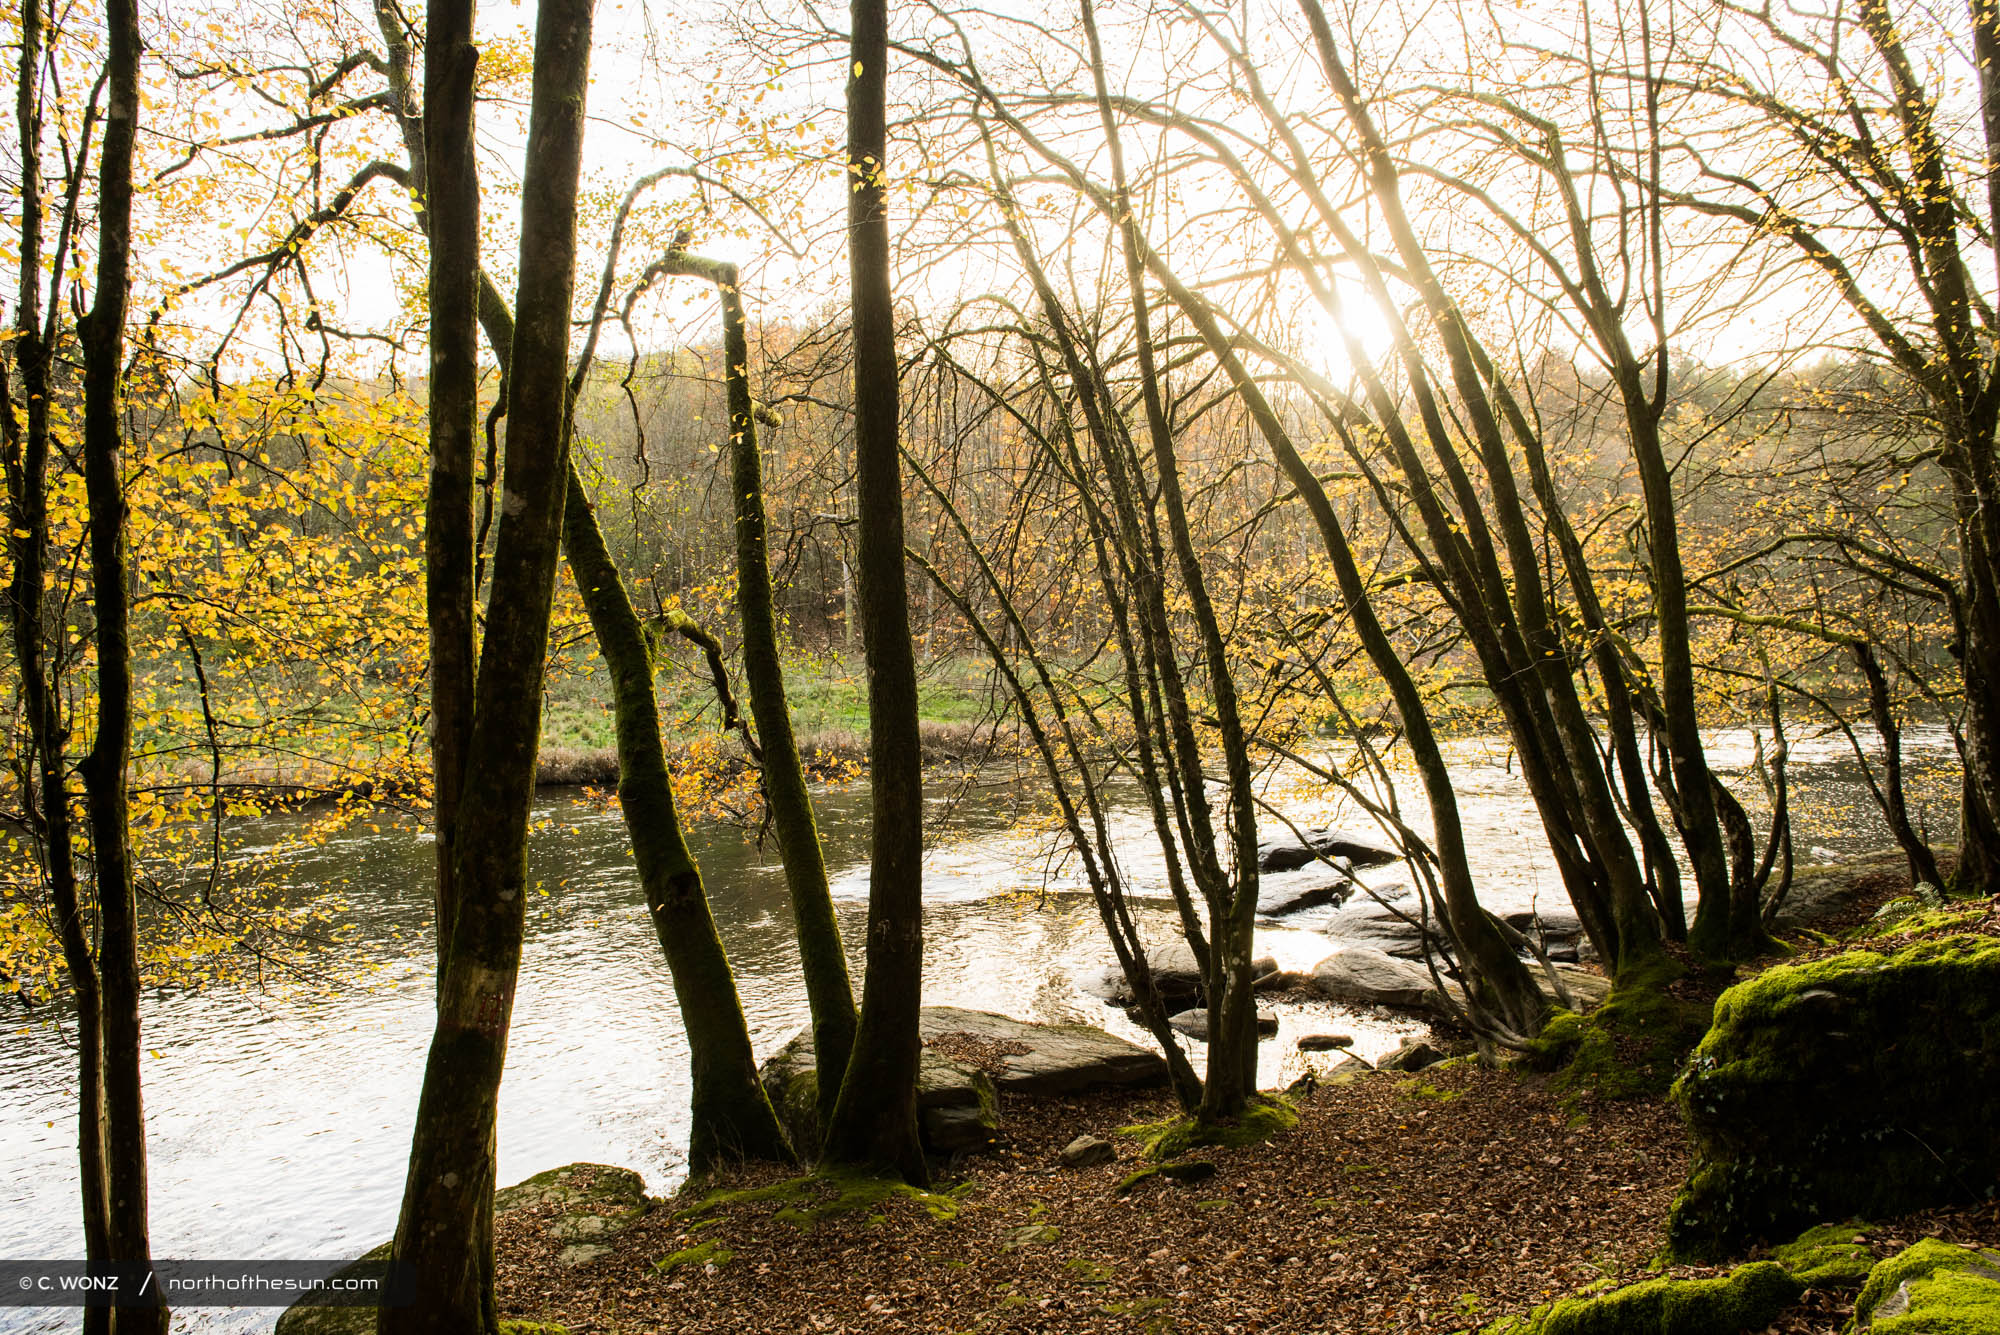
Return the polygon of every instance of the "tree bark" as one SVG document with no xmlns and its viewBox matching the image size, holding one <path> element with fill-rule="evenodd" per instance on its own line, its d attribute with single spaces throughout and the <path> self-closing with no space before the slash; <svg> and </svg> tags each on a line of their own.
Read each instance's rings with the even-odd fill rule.
<svg viewBox="0 0 2000 1335">
<path fill-rule="evenodd" d="M 748 378 L 748 332 L 736 266 L 675 251 L 661 263 L 665 271 L 703 278 L 716 286 L 723 313 L 725 379 L 728 404 L 738 591 L 744 671 L 761 754 L 762 780 L 780 850 L 801 953 L 801 963 L 812 1020 L 820 1108 L 832 1109 L 852 1051 L 857 1021 L 845 953 L 830 893 L 814 812 L 792 726 L 778 638 L 768 554 L 766 514 L 755 408 Z"/>
<path fill-rule="evenodd" d="M 82 443 L 98 678 L 96 735 L 82 767 L 98 915 L 98 967 L 102 1013 L 105 1185 L 108 1199 L 106 1241 L 112 1259 L 134 1273 L 151 1266 L 141 1061 L 142 1051 L 136 905 L 129 826 L 128 776 L 132 719 L 128 570 L 125 544 L 128 513 L 122 475 L 121 384 L 128 299 L 133 156 L 139 110 L 138 76 L 141 45 L 135 0 L 106 0 L 107 98 L 100 154 L 96 286 L 93 304 L 82 324 L 84 418 Z M 116 1308 L 113 1331 L 164 1335 L 170 1318 L 166 1306 Z"/>
<path fill-rule="evenodd" d="M 887 10 L 885 0 L 853 0 L 851 65 L 848 86 L 848 218 L 854 351 L 858 581 L 869 689 L 872 815 L 870 904 L 862 1003 L 852 1056 L 825 1134 L 822 1162 L 892 1172 L 915 1184 L 928 1180 L 916 1126 L 915 1087 L 920 1055 L 918 1026 L 922 981 L 922 781 L 915 668 L 909 623 L 900 474 L 897 365 L 886 202 L 886 110 Z"/>
<path fill-rule="evenodd" d="M 383 1332 L 494 1332 L 490 1236 L 478 1227 L 494 1188 L 494 1130 L 525 917 L 527 827 L 533 794 L 547 638 L 568 473 L 568 337 L 575 257 L 574 230 L 591 35 L 590 0 L 543 0 L 539 9 L 524 180 L 518 316 L 507 395 L 509 434 L 487 635 L 480 655 L 451 883 L 456 902 L 441 968 L 437 1024 L 425 1073 L 394 1255 L 412 1274 L 417 1292 L 411 1305 L 381 1310 Z"/>
</svg>

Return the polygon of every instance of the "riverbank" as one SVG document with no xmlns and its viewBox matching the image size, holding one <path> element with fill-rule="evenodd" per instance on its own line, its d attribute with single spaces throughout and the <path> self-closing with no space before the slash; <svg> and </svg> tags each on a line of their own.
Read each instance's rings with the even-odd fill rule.
<svg viewBox="0 0 2000 1335">
<path fill-rule="evenodd" d="M 1155 1178 L 1123 1194 L 1119 1188 L 1139 1165 L 1139 1139 L 1120 1130 L 1174 1113 L 1165 1095 L 1105 1094 L 1009 1102 L 1001 1152 L 958 1162 L 931 1198 L 840 1193 L 823 1185 L 809 1201 L 758 1199 L 753 1192 L 786 1179 L 781 1169 L 748 1168 L 661 1203 L 584 1264 L 564 1264 L 564 1242 L 535 1210 L 510 1215 L 498 1229 L 502 1315 L 571 1331 L 955 1331 L 1342 1332 L 1472 1330 L 1586 1288 L 1600 1290 L 1665 1274 L 1688 1279 L 1725 1274 L 1729 1267 L 1660 1266 L 1663 1219 L 1689 1168 L 1689 1144 L 1677 1113 L 1661 1098 L 1610 1100 L 1561 1088 L 1546 1077 L 1454 1061 L 1415 1073 L 1350 1073 L 1293 1090 L 1299 1123 L 1267 1144 L 1199 1151 L 1214 1172 L 1184 1185 Z M 2000 1203 L 1989 1201 L 1843 1229 L 1843 1241 L 1880 1260 L 1925 1237 L 1986 1248 L 2000 1242 Z M 1825 925 L 1793 935 L 1796 947 L 1825 949 L 1822 930 L 1864 920 L 1908 886 L 1873 860 L 1818 890 Z M 1853 1313 L 1853 1291 L 1812 1288 L 1765 1329 L 1789 1333 L 1839 1331 Z M 1117 1146 L 1117 1160 L 1074 1169 L 1061 1164 L 1063 1146 L 1088 1133 Z"/>
</svg>

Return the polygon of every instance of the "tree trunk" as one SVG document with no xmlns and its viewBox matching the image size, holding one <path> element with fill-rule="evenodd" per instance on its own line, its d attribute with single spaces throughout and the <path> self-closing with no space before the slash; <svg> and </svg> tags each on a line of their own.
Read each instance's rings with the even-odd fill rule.
<svg viewBox="0 0 2000 1335">
<path fill-rule="evenodd" d="M 493 1332 L 491 1237 L 481 1226 L 493 1193 L 496 1113 L 525 918 L 527 828 L 533 793 L 549 620 L 567 484 L 569 319 L 575 259 L 574 227 L 591 35 L 589 0 L 543 0 L 539 10 L 523 195 L 518 318 L 507 390 L 509 436 L 487 634 L 479 663 L 451 883 L 457 903 L 445 934 L 437 1019 L 421 1096 L 394 1255 L 415 1278 L 413 1303 L 381 1310 L 383 1332 Z"/>
<path fill-rule="evenodd" d="M 848 86 L 848 214 L 854 353 L 858 579 L 869 686 L 872 814 L 870 904 L 862 1004 L 852 1057 L 824 1135 L 823 1163 L 891 1171 L 914 1184 L 928 1180 L 916 1125 L 915 1088 L 920 1056 L 919 1018 L 922 982 L 922 782 L 916 675 L 909 624 L 898 438 L 898 386 L 886 197 L 887 0 L 853 0 L 851 65 Z"/>
<path fill-rule="evenodd" d="M 592 507 L 572 465 L 563 526 L 566 553 L 612 679 L 616 717 L 620 800 L 652 921 L 666 959 L 689 1040 L 693 1087 L 689 1171 L 697 1176 L 728 1160 L 763 1159 L 790 1162 L 794 1156 L 759 1079 L 735 980 L 709 908 L 699 868 L 688 850 L 678 817 L 662 742 L 651 656 L 643 628 L 605 544 Z"/>
<path fill-rule="evenodd" d="M 748 376 L 747 323 L 735 265 L 674 252 L 662 264 L 667 270 L 704 278 L 716 285 L 722 307 L 743 661 L 749 701 L 759 741 L 763 785 L 781 853 L 800 947 L 802 968 L 812 1018 L 820 1108 L 833 1108 L 852 1049 L 857 1021 L 845 953 L 831 897 L 813 809 L 792 726 L 778 638 L 767 546 L 767 522 L 755 412 Z"/>
<path fill-rule="evenodd" d="M 41 199 L 43 12 L 35 2 L 22 8 L 16 105 L 22 209 L 18 248 L 17 333 L 11 347 L 22 385 L 18 409 L 4 358 L 0 358 L 0 433 L 8 498 L 9 618 L 32 757 L 24 794 L 49 887 L 54 925 L 75 998 L 77 1045 L 77 1147 L 85 1260 L 99 1267 L 111 1260 L 105 1134 L 103 1008 L 99 974 L 86 929 L 79 889 L 60 696 L 50 678 L 45 642 L 49 617 L 45 588 L 49 549 L 47 476 L 50 453 L 49 340 L 42 323 L 40 291 L 43 264 Z M 82 1318 L 85 1335 L 103 1335 L 111 1326 L 112 1308 L 86 1308 Z"/>
<path fill-rule="evenodd" d="M 84 363 L 83 465 L 90 530 L 90 564 L 98 675 L 96 736 L 82 767 L 98 919 L 98 969 L 102 1018 L 106 1243 L 112 1259 L 131 1273 L 151 1266 L 141 1061 L 142 1051 L 136 905 L 130 840 L 128 779 L 132 698 L 125 498 L 121 462 L 120 390 L 129 284 L 132 160 L 138 120 L 140 39 L 135 0 L 106 0 L 107 98 L 103 127 L 98 204 L 98 247 L 95 300 L 80 329 Z M 161 1301 L 153 1307 L 118 1307 L 110 1325 L 119 1333 L 165 1334 L 170 1313 Z"/>
</svg>

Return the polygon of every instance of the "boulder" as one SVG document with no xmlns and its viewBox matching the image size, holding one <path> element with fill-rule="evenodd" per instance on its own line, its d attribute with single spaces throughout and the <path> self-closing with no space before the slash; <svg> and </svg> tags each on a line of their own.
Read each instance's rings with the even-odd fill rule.
<svg viewBox="0 0 2000 1335">
<path fill-rule="evenodd" d="M 581 1265 L 609 1251 L 608 1241 L 638 1221 L 652 1205 L 639 1174 L 627 1168 L 581 1162 L 550 1170 L 494 1193 L 495 1219 L 543 1206 L 556 1207 L 542 1231 L 548 1239 L 566 1244 L 558 1258 L 561 1265 Z M 378 1318 L 375 1307 L 330 1307 L 294 1305 L 280 1315 L 274 1328 L 278 1335 L 373 1335 Z M 336 1275 L 344 1275 L 365 1263 L 387 1261 L 393 1244 L 385 1241 Z"/>
<path fill-rule="evenodd" d="M 1117 1156 L 1116 1148 L 1111 1142 L 1090 1134 L 1076 1136 L 1060 1153 L 1059 1160 L 1063 1168 L 1080 1169 L 1114 1161 Z"/>
<path fill-rule="evenodd" d="M 1351 1047 L 1354 1041 L 1351 1036 L 1342 1034 L 1309 1034 L 1301 1037 L 1296 1044 L 1298 1050 L 1304 1052 L 1333 1051 Z"/>
<path fill-rule="evenodd" d="M 1885 1332 L 1934 1333 L 1954 1335 L 1992 1335 L 2000 1330 L 2000 1250 L 1973 1250 L 1928 1237 L 1873 1266 L 1855 1303 L 1855 1326 Z"/>
<path fill-rule="evenodd" d="M 1283 875 L 1260 881 L 1257 912 L 1260 917 L 1278 918 L 1312 909 L 1343 904 L 1354 891 L 1354 883 L 1343 876 L 1329 876 L 1301 873 L 1297 875 Z"/>
<path fill-rule="evenodd" d="M 1410 1039 L 1377 1063 L 1378 1069 L 1401 1072 L 1417 1072 L 1444 1060 L 1447 1055 L 1423 1039 Z"/>
<path fill-rule="evenodd" d="M 1204 997 L 1200 973 L 1192 949 L 1183 938 L 1149 948 L 1147 958 L 1156 986 L 1170 1014 L 1203 1005 Z M 1132 1005 L 1135 999 L 1122 971 L 1114 965 L 1086 985 L 1085 989 L 1117 1005 Z M 1279 971 L 1275 958 L 1267 956 L 1252 961 L 1253 977 L 1261 977 Z"/>
<path fill-rule="evenodd" d="M 1197 1040 L 1207 1042 L 1209 1035 L 1209 1012 L 1205 1009 L 1194 1009 L 1177 1014 L 1168 1022 L 1175 1030 Z M 1261 1010 L 1256 1013 L 1256 1030 L 1260 1038 L 1275 1036 L 1280 1028 L 1276 1013 Z"/>
<path fill-rule="evenodd" d="M 920 1032 L 925 1042 L 919 1073 L 919 1129 L 926 1147 L 936 1153 L 955 1153 L 990 1143 L 1000 1127 L 997 1096 L 1002 1093 L 1047 1094 L 1110 1087 L 1164 1084 L 1168 1072 L 1163 1056 L 1086 1024 L 1040 1025 L 993 1013 L 950 1007 L 927 1007 L 920 1015 Z M 817 1078 L 811 1031 L 805 1028 L 769 1057 L 759 1071 L 768 1094 L 801 1152 L 810 1154 L 818 1145 Z"/>
<path fill-rule="evenodd" d="M 1327 935 L 1347 944 L 1363 946 L 1402 958 L 1420 960 L 1425 956 L 1421 929 L 1404 916 L 1422 921 L 1420 914 L 1386 906 L 1368 898 L 1361 898 L 1350 903 L 1333 916 L 1324 929 Z"/>
<path fill-rule="evenodd" d="M 985 1146 L 998 1134 L 999 1122 L 996 1087 L 990 1075 L 976 1065 L 955 1060 L 926 1046 L 920 1054 L 917 1095 L 920 1138 L 928 1152 L 947 1155 Z M 816 1153 L 820 1142 L 816 1058 L 811 1029 L 802 1030 L 763 1063 L 759 1076 L 795 1147 L 805 1157 Z"/>
<path fill-rule="evenodd" d="M 1505 923 L 1532 941 L 1539 942 L 1552 961 L 1572 963 L 1595 957 L 1580 920 L 1574 913 L 1559 909 L 1543 909 L 1535 911 L 1523 911 L 1500 915 Z"/>
<path fill-rule="evenodd" d="M 1771 969 L 1725 992 L 1715 1004 L 1713 1024 L 1673 1089 L 1695 1152 L 1692 1171 L 1667 1221 L 1674 1254 L 1690 1258 L 1734 1254 L 1755 1241 L 1789 1237 L 1805 1225 L 1830 1218 L 1887 1218 L 1975 1198 L 2000 1175 L 2000 1037 L 2000 939 L 1962 933 L 1924 939 L 1887 953 L 1864 949 Z"/>
<path fill-rule="evenodd" d="M 1311 975 L 1313 986 L 1324 995 L 1336 1001 L 1428 1010 L 1434 1003 L 1434 988 L 1428 969 L 1368 947 L 1343 946 L 1315 965 Z"/>
<path fill-rule="evenodd" d="M 1401 860 L 1401 854 L 1377 837 L 1326 827 L 1301 829 L 1305 843 L 1287 829 L 1261 840 L 1258 849 L 1258 864 L 1261 871 L 1272 872 L 1292 870 L 1325 858 L 1347 863 L 1341 870 L 1383 865 Z"/>
</svg>

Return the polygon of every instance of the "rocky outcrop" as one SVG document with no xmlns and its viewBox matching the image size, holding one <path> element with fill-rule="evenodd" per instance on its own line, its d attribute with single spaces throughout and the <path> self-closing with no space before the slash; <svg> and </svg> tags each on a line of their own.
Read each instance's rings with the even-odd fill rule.
<svg viewBox="0 0 2000 1335">
<path fill-rule="evenodd" d="M 1312 909 L 1340 906 L 1354 893 L 1354 882 L 1342 875 L 1301 872 L 1295 875 L 1279 875 L 1260 881 L 1257 915 L 1267 918 L 1282 918 Z"/>
<path fill-rule="evenodd" d="M 1039 1025 L 998 1014 L 952 1007 L 928 1007 L 921 1013 L 920 1030 L 924 1043 L 918 1086 L 919 1132 L 927 1149 L 935 1153 L 955 1153 L 980 1148 L 993 1141 L 1000 1127 L 998 1096 L 1003 1093 L 1052 1094 L 1107 1087 L 1158 1085 L 1166 1081 L 1166 1063 L 1161 1055 L 1087 1025 Z M 765 1061 L 759 1074 L 793 1141 L 807 1154 L 817 1147 L 819 1131 L 816 1064 L 811 1032 L 804 1029 Z"/>
<path fill-rule="evenodd" d="M 608 1251 L 608 1242 L 640 1219 L 652 1205 L 639 1174 L 627 1168 L 584 1163 L 552 1169 L 494 1193 L 494 1218 L 500 1219 L 528 1211 L 546 1211 L 548 1220 L 540 1226 L 543 1237 L 564 1244 L 558 1260 L 565 1265 L 583 1265 Z M 373 1307 L 292 1307 L 283 1311 L 276 1324 L 277 1335 L 373 1335 L 378 1314 Z M 363 1256 L 354 1264 L 387 1260 L 393 1244 L 386 1241 Z"/>
<path fill-rule="evenodd" d="M 1348 864 L 1342 870 L 1383 865 L 1400 860 L 1402 854 L 1377 837 L 1326 827 L 1301 829 L 1304 842 L 1287 830 L 1260 840 L 1258 851 L 1258 864 L 1261 871 L 1278 872 L 1300 868 L 1323 858 Z"/>
<path fill-rule="evenodd" d="M 1170 1021 L 1171 1027 L 1191 1038 L 1206 1042 L 1209 1037 L 1209 1011 L 1200 1008 L 1178 1013 Z M 1273 1037 L 1279 1032 L 1279 1022 L 1275 1012 L 1259 1010 L 1256 1015 L 1256 1032 L 1260 1038 Z"/>
<path fill-rule="evenodd" d="M 1314 966 L 1310 977 L 1314 988 L 1334 1001 L 1428 1010 L 1435 1004 L 1435 989 L 1428 969 L 1368 947 L 1350 946 L 1338 949 Z"/>
<path fill-rule="evenodd" d="M 1201 977 L 1192 948 L 1181 938 L 1148 949 L 1147 960 L 1157 989 L 1170 1014 L 1203 1005 L 1205 1000 Z M 1130 1006 L 1135 999 L 1122 971 L 1114 965 L 1083 984 L 1085 989 L 1114 1004 Z M 1262 977 L 1278 972 L 1276 958 L 1265 956 L 1252 961 L 1252 977 Z"/>
<path fill-rule="evenodd" d="M 1679 1256 L 1701 1258 L 1730 1254 L 1757 1240 L 1786 1236 L 1822 1218 L 1890 1216 L 1979 1196 L 2000 1174 L 2000 1032 L 2000 939 L 1964 933 L 1922 940 L 1886 954 L 1864 949 L 1770 970 L 1722 994 L 1711 1026 L 1673 1090 L 1695 1149 L 1694 1167 L 1669 1217 L 1669 1244 Z"/>
<path fill-rule="evenodd" d="M 1855 1328 L 1883 1335 L 2000 1335 L 2000 1250 L 1974 1250 L 1927 1238 L 1873 1267 L 1855 1304 Z"/>
</svg>

